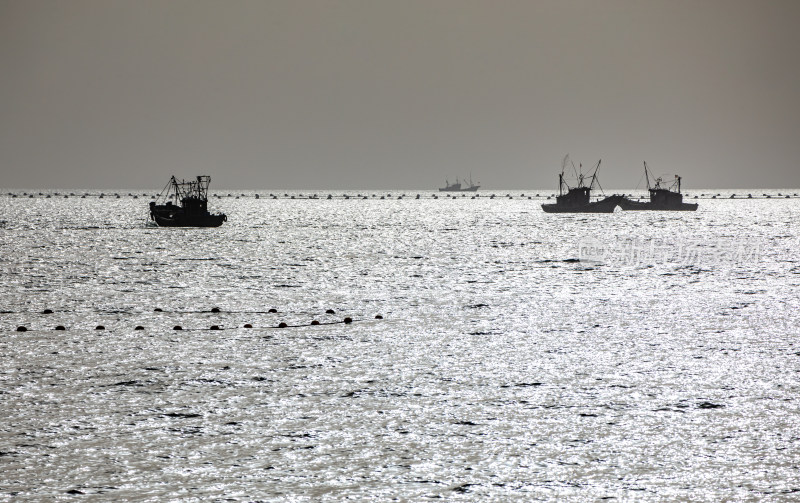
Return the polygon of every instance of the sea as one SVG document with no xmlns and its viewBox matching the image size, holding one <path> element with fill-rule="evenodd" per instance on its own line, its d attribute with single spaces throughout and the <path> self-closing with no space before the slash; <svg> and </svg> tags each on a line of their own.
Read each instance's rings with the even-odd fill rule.
<svg viewBox="0 0 800 503">
<path fill-rule="evenodd" d="M 0 501 L 595 501 L 800 501 L 800 203 L 799 190 L 689 191 L 686 200 L 700 203 L 697 212 L 618 211 L 610 214 L 546 214 L 539 207 L 553 191 L 480 191 L 476 194 L 449 194 L 426 191 L 219 191 L 208 206 L 228 216 L 220 228 L 157 228 L 148 219 L 149 192 L 2 190 L 0 203 Z"/>
</svg>

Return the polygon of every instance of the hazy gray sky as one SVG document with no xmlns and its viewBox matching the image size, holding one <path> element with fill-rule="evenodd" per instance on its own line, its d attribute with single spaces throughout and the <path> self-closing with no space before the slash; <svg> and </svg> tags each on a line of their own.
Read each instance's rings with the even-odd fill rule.
<svg viewBox="0 0 800 503">
<path fill-rule="evenodd" d="M 632 188 L 640 181 L 643 159 L 658 173 L 681 173 L 687 187 L 800 187 L 800 0 L 735 0 L 483 0 L 206 1 L 202 0 L 0 0 L 0 188 L 161 188 L 170 176 L 212 175 L 212 188 L 373 188 L 428 189 L 470 174 L 490 189 L 555 188 L 561 160 L 566 153 L 586 167 L 602 157 L 601 180 L 604 187 Z"/>
</svg>

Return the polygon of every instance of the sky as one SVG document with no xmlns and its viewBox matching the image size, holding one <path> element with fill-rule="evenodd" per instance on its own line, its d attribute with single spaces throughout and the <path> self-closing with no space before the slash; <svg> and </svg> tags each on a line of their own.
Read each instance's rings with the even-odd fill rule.
<svg viewBox="0 0 800 503">
<path fill-rule="evenodd" d="M 162 188 L 170 176 L 212 175 L 212 189 L 434 189 L 450 179 L 471 177 L 488 189 L 555 189 L 564 154 L 586 169 L 602 159 L 599 175 L 603 187 L 637 188 L 646 162 L 655 174 L 681 174 L 685 188 L 800 188 L 800 0 L 263 0 L 0 0 L 0 188 Z"/>
</svg>

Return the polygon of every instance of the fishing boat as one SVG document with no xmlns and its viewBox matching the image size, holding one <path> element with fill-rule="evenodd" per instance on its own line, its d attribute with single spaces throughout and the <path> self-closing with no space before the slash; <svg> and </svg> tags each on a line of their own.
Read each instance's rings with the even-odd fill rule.
<svg viewBox="0 0 800 503">
<path fill-rule="evenodd" d="M 633 201 L 627 198 L 620 202 L 620 207 L 624 210 L 645 210 L 668 211 L 696 211 L 698 207 L 698 203 L 684 203 L 681 191 L 681 176 L 675 175 L 671 184 L 667 185 L 662 176 L 655 178 L 652 187 L 650 180 L 650 173 L 646 162 L 644 162 L 645 176 L 650 198 L 650 202 Z"/>
<path fill-rule="evenodd" d="M 457 178 L 455 183 L 451 184 L 446 179 L 446 186 L 443 188 L 439 188 L 439 192 L 475 192 L 481 187 L 473 182 L 470 174 L 469 185 L 466 187 L 462 187 L 462 185 Z"/>
<path fill-rule="evenodd" d="M 195 181 L 179 181 L 173 175 L 156 200 L 149 203 L 150 211 L 150 218 L 158 225 L 164 227 L 217 227 L 227 220 L 226 214 L 212 214 L 208 212 L 207 207 L 208 188 L 210 183 L 210 176 L 197 176 Z"/>
<path fill-rule="evenodd" d="M 622 196 L 613 195 L 598 201 L 591 202 L 591 192 L 596 185 L 602 191 L 597 176 L 601 160 L 597 163 L 590 178 L 589 186 L 585 185 L 586 176 L 572 165 L 576 175 L 577 181 L 576 186 L 570 186 L 565 178 L 565 170 L 567 163 L 571 163 L 567 154 L 562 163 L 562 171 L 559 175 L 559 194 L 556 198 L 556 204 L 542 204 L 542 209 L 549 213 L 612 213 L 620 203 Z"/>
</svg>

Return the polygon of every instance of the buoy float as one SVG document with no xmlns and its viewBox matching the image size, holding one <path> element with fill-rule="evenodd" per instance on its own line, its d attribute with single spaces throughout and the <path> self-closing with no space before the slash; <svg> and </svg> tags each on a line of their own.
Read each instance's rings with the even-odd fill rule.
<svg viewBox="0 0 800 503">
<path fill-rule="evenodd" d="M 220 311 L 221 310 L 217 307 L 213 307 L 211 310 L 212 313 L 219 313 Z"/>
<path fill-rule="evenodd" d="M 160 308 L 156 308 L 155 307 L 154 312 L 162 312 L 162 309 Z"/>
<path fill-rule="evenodd" d="M 220 327 L 217 325 L 212 325 L 210 328 L 210 330 L 220 330 Z"/>
<path fill-rule="evenodd" d="M 44 309 L 42 313 L 43 314 L 51 314 L 54 312 L 50 309 Z"/>
<path fill-rule="evenodd" d="M 57 325 L 54 330 L 61 331 L 66 330 L 64 326 L 62 325 Z"/>
<path fill-rule="evenodd" d="M 144 330 L 144 327 L 140 325 L 134 328 L 134 330 Z"/>
<path fill-rule="evenodd" d="M 328 309 L 327 311 L 326 309 L 326 314 L 335 314 L 335 311 L 332 309 Z"/>
<path fill-rule="evenodd" d="M 277 313 L 277 309 L 273 308 L 271 308 L 267 311 L 270 313 Z"/>
<path fill-rule="evenodd" d="M 279 322 L 278 328 L 287 328 L 287 324 L 285 322 L 281 322 L 280 324 Z"/>
<path fill-rule="evenodd" d="M 311 325 L 318 325 L 321 323 L 317 320 L 313 320 L 312 322 L 311 320 Z"/>
<path fill-rule="evenodd" d="M 345 317 L 343 321 L 345 324 L 349 324 L 353 322 L 352 318 L 348 317 Z"/>
<path fill-rule="evenodd" d="M 173 327 L 173 330 L 182 330 L 182 327 L 178 325 L 177 325 Z"/>
<path fill-rule="evenodd" d="M 383 316 L 379 314 L 375 316 L 375 319 L 383 319 Z"/>
<path fill-rule="evenodd" d="M 26 332 L 27 330 L 28 329 L 24 326 L 18 326 L 16 329 L 17 332 Z"/>
<path fill-rule="evenodd" d="M 246 324 L 242 327 L 245 328 L 252 328 L 252 325 L 248 323 L 249 324 Z"/>
<path fill-rule="evenodd" d="M 103 325 L 99 325 L 95 327 L 95 330 L 105 330 L 105 327 Z"/>
</svg>

